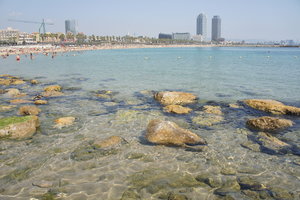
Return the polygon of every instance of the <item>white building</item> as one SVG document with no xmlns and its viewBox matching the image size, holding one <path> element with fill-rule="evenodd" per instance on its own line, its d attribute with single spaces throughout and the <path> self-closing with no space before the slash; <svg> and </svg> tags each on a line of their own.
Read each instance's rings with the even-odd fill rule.
<svg viewBox="0 0 300 200">
<path fill-rule="evenodd" d="M 11 42 L 16 42 L 18 40 L 18 36 L 20 32 L 16 29 L 14 29 L 10 27 L 6 28 L 8 29 L 0 30 L 0 41 Z"/>
<path fill-rule="evenodd" d="M 191 39 L 190 33 L 172 33 L 172 39 L 177 40 L 190 40 L 190 37 Z"/>
</svg>

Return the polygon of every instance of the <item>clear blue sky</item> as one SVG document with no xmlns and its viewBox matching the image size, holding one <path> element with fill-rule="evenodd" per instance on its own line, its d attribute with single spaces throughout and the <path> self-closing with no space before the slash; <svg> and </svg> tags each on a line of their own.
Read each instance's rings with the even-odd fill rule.
<svg viewBox="0 0 300 200">
<path fill-rule="evenodd" d="M 0 30 L 9 26 L 27 32 L 33 32 L 38 30 L 38 25 L 11 22 L 6 19 L 18 19 L 36 21 L 40 21 L 43 17 L 56 25 L 47 27 L 47 31 L 56 32 L 64 32 L 64 19 L 76 19 L 78 22 L 79 31 L 89 35 L 93 34 L 98 35 L 125 35 L 129 32 L 130 34 L 143 35 L 157 37 L 159 32 L 167 33 L 178 32 L 189 32 L 194 36 L 196 29 L 196 19 L 197 15 L 203 12 L 207 15 L 208 21 L 208 31 L 209 37 L 211 30 L 211 18 L 215 15 L 219 15 L 222 19 L 222 37 L 229 39 L 243 39 L 274 40 L 289 39 L 300 40 L 300 0 L 50 0 L 46 1 L 40 0 L 0 0 Z"/>
</svg>

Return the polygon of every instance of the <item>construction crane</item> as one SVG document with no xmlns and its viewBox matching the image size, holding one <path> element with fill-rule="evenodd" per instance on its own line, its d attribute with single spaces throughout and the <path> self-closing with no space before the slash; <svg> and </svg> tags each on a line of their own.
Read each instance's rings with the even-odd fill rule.
<svg viewBox="0 0 300 200">
<path fill-rule="evenodd" d="M 54 23 L 45 23 L 45 21 L 46 20 L 42 19 L 42 22 L 29 21 L 23 20 L 8 19 L 8 21 L 11 21 L 25 23 L 29 23 L 40 24 L 39 30 L 39 34 L 41 34 L 41 28 L 44 34 L 46 33 L 46 25 L 54 25 Z"/>
</svg>

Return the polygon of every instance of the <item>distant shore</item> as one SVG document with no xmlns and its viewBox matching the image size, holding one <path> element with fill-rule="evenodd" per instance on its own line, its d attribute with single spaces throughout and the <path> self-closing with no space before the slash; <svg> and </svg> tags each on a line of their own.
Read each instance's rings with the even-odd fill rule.
<svg viewBox="0 0 300 200">
<path fill-rule="evenodd" d="M 15 46 L 4 46 L 0 47 L 0 56 L 4 57 L 8 55 L 12 55 L 35 54 L 44 53 L 44 54 L 68 52 L 79 51 L 95 50 L 112 49 L 123 49 L 146 48 L 172 48 L 201 47 L 277 47 L 275 48 L 282 47 L 289 47 L 291 46 L 269 45 L 245 45 L 247 44 L 239 45 L 231 45 L 209 44 L 171 44 L 173 45 L 167 44 L 158 44 L 154 45 L 154 44 L 149 45 L 143 44 L 127 44 L 119 45 L 121 44 L 113 45 L 82 45 L 78 46 L 74 45 L 66 46 L 60 45 L 41 44 L 37 45 L 33 45 Z M 299 46 L 292 46 L 296 48 L 299 48 Z"/>
</svg>

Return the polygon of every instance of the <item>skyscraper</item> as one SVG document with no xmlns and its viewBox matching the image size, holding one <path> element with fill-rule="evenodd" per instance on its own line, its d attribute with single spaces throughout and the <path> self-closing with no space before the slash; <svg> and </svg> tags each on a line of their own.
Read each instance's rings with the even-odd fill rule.
<svg viewBox="0 0 300 200">
<path fill-rule="evenodd" d="M 218 16 L 214 16 L 212 19 L 212 36 L 211 40 L 214 41 L 218 41 L 221 37 L 221 18 Z"/>
<path fill-rule="evenodd" d="M 66 34 L 69 33 L 69 32 L 74 34 L 75 36 L 77 33 L 77 22 L 74 20 L 65 20 L 65 30 Z"/>
<path fill-rule="evenodd" d="M 207 20 L 206 15 L 201 13 L 197 18 L 196 29 L 197 29 L 196 32 L 197 35 L 202 35 L 203 39 L 207 38 L 206 37 L 207 31 Z"/>
</svg>

